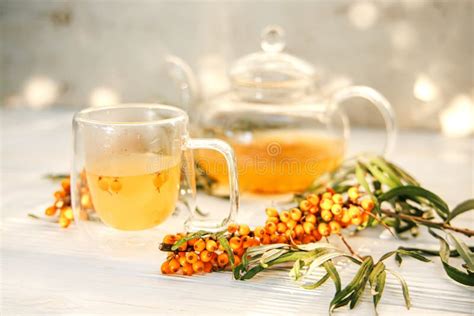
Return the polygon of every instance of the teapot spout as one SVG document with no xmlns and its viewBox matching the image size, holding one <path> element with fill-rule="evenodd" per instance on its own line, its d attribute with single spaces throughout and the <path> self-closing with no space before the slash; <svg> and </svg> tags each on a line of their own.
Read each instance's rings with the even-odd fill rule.
<svg viewBox="0 0 474 316">
<path fill-rule="evenodd" d="M 179 91 L 180 97 L 179 105 L 183 110 L 187 111 L 190 116 L 200 99 L 200 91 L 198 82 L 196 77 L 190 66 L 186 62 L 180 58 L 176 56 L 172 55 L 165 56 L 165 65 L 167 73 L 175 83 Z"/>
</svg>

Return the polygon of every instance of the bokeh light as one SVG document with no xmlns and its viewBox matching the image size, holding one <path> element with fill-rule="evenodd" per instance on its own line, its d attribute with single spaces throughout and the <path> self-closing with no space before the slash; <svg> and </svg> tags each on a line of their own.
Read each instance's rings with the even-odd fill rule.
<svg viewBox="0 0 474 316">
<path fill-rule="evenodd" d="M 473 99 L 466 94 L 459 94 L 449 103 L 448 107 L 441 112 L 439 116 L 442 132 L 444 135 L 456 137 L 467 136 L 474 132 L 474 104 Z"/>
<path fill-rule="evenodd" d="M 379 15 L 379 11 L 375 4 L 371 2 L 367 1 L 358 1 L 350 6 L 348 13 L 348 17 L 351 23 L 357 28 L 361 30 L 365 30 L 369 28 L 374 25 L 377 20 Z"/>
<path fill-rule="evenodd" d="M 120 102 L 120 98 L 118 94 L 113 90 L 109 88 L 103 87 L 99 87 L 95 89 L 91 92 L 90 99 L 90 105 L 95 107 L 100 106 L 106 106 L 115 105 Z"/>
<path fill-rule="evenodd" d="M 417 78 L 414 85 L 413 92 L 414 96 L 419 100 L 423 101 L 424 102 L 429 102 L 435 100 L 438 96 L 439 92 L 437 87 L 434 83 L 432 79 L 426 75 L 422 74 L 420 74 Z"/>
<path fill-rule="evenodd" d="M 40 76 L 36 77 L 33 77 L 26 82 L 24 89 L 23 96 L 28 106 L 34 108 L 38 108 L 38 109 L 47 107 L 53 104 L 57 100 L 59 92 L 59 86 L 57 82 L 47 77 Z"/>
</svg>

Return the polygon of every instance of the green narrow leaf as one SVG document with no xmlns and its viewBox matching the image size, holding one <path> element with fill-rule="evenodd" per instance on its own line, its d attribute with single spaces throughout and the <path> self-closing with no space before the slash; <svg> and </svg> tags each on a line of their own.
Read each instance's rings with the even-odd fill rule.
<svg viewBox="0 0 474 316">
<path fill-rule="evenodd" d="M 302 275 L 301 270 L 304 266 L 304 264 L 303 260 L 299 259 L 297 260 L 296 260 L 292 268 L 289 273 L 289 275 L 292 279 L 296 281 L 300 279 Z"/>
<path fill-rule="evenodd" d="M 376 308 L 382 296 L 384 290 L 386 279 L 386 274 L 385 270 L 380 273 L 379 274 L 375 282 L 375 286 L 374 288 L 376 292 L 377 293 L 373 296 L 373 300 L 375 308 Z"/>
<path fill-rule="evenodd" d="M 372 163 L 378 167 L 390 178 L 392 182 L 396 184 L 396 186 L 402 186 L 402 184 L 400 180 L 398 175 L 397 175 L 395 170 L 391 169 L 393 168 L 387 164 L 383 158 L 379 157 L 376 157 L 371 160 Z"/>
<path fill-rule="evenodd" d="M 471 272 L 474 272 L 474 255 L 470 250 L 468 246 L 461 240 L 454 235 L 450 233 L 447 234 L 453 242 L 456 249 L 466 264 L 468 268 Z"/>
<path fill-rule="evenodd" d="M 351 281 L 345 288 L 340 291 L 336 293 L 330 304 L 329 310 L 330 314 L 335 309 L 341 306 L 347 305 L 352 300 L 352 296 L 354 292 L 358 287 L 357 287 L 363 280 L 366 275 L 367 271 L 371 269 L 373 265 L 373 261 L 372 257 L 366 257 L 362 263 L 358 271 L 354 277 Z"/>
<path fill-rule="evenodd" d="M 369 170 L 369 171 L 377 180 L 391 188 L 394 188 L 398 186 L 396 182 L 393 181 L 380 170 L 379 167 L 370 162 L 366 165 Z"/>
<path fill-rule="evenodd" d="M 219 242 L 227 253 L 228 257 L 229 255 L 229 260 L 231 264 L 231 267 L 234 268 L 234 264 L 235 260 L 234 259 L 234 255 L 232 250 L 228 242 L 227 238 L 223 235 L 220 235 L 218 239 Z"/>
<path fill-rule="evenodd" d="M 356 165 L 355 172 L 356 178 L 360 185 L 364 188 L 367 193 L 371 194 L 371 191 L 368 183 L 367 182 L 365 177 L 366 175 L 365 171 L 362 168 L 360 163 L 358 162 Z"/>
<path fill-rule="evenodd" d="M 310 284 L 305 284 L 301 286 L 305 289 L 312 290 L 317 288 L 323 285 L 329 278 L 330 277 L 328 273 L 326 273 L 321 279 L 314 283 Z"/>
<path fill-rule="evenodd" d="M 350 309 L 353 309 L 357 304 L 366 287 L 366 285 L 369 279 L 371 273 L 373 269 L 373 265 L 371 265 L 365 272 L 361 281 L 356 287 L 352 296 L 352 298 L 350 304 Z"/>
<path fill-rule="evenodd" d="M 402 287 L 403 297 L 404 295 L 405 304 L 407 309 L 410 309 L 411 305 L 411 300 L 410 298 L 408 286 L 406 282 L 401 275 L 400 275 L 394 271 L 387 269 L 385 270 L 389 272 L 399 280 Z"/>
<path fill-rule="evenodd" d="M 466 273 L 450 265 L 449 262 L 450 250 L 449 245 L 445 239 L 437 234 L 431 229 L 429 229 L 430 234 L 436 238 L 440 241 L 440 249 L 439 253 L 441 261 L 442 261 L 443 267 L 447 275 L 453 280 L 459 283 L 469 286 L 474 286 L 474 274 L 470 273 Z"/>
<path fill-rule="evenodd" d="M 474 199 L 470 199 L 463 202 L 456 206 L 450 213 L 446 220 L 446 223 L 448 223 L 453 219 L 459 215 L 470 210 L 474 210 Z"/>
<path fill-rule="evenodd" d="M 186 236 L 175 242 L 171 248 L 172 252 L 176 250 L 182 245 L 186 242 L 193 239 L 197 238 L 201 238 L 203 236 L 210 233 L 207 232 L 202 230 L 196 232 L 195 233 L 189 234 Z"/>
<path fill-rule="evenodd" d="M 420 186 L 420 183 L 413 177 L 403 169 L 397 165 L 391 162 L 388 162 L 387 160 L 387 164 L 401 177 L 407 182 L 412 185 L 419 186 Z"/>
<path fill-rule="evenodd" d="M 327 260 L 323 265 L 323 266 L 326 270 L 327 274 L 330 276 L 333 281 L 335 285 L 336 293 L 340 291 L 341 289 L 341 280 L 338 272 L 332 260 Z"/>
<path fill-rule="evenodd" d="M 425 189 L 415 186 L 409 185 L 407 186 L 397 187 L 390 190 L 386 192 L 379 196 L 379 201 L 388 201 L 396 197 L 407 196 L 413 199 L 420 197 L 425 199 L 429 201 L 433 205 L 435 210 L 442 219 L 446 220 L 449 215 L 449 210 L 448 206 L 445 201 L 435 194 Z"/>
</svg>

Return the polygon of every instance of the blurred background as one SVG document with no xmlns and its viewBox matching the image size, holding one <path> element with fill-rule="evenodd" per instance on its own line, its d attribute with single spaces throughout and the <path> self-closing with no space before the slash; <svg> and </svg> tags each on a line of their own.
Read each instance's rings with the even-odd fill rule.
<svg viewBox="0 0 474 316">
<path fill-rule="evenodd" d="M 103 1 L 0 0 L 1 39 L 0 44 L 0 106 L 7 108 L 31 108 L 39 110 L 50 108 L 78 109 L 89 106 L 100 106 L 124 102 L 154 102 L 179 103 L 179 93 L 163 66 L 166 56 L 175 55 L 186 61 L 196 73 L 205 96 L 211 96 L 228 88 L 228 70 L 233 61 L 244 55 L 260 50 L 260 33 L 269 24 L 279 24 L 286 31 L 286 51 L 312 63 L 316 68 L 321 91 L 328 95 L 339 88 L 354 84 L 368 85 L 382 92 L 394 106 L 400 128 L 436 130 L 451 136 L 471 136 L 474 129 L 474 13 L 474 0 L 365 0 L 261 1 L 165 1 L 127 0 Z M 379 126 L 383 122 L 377 115 L 367 115 L 373 111 L 361 104 L 350 108 L 351 121 L 361 126 Z"/>
</svg>

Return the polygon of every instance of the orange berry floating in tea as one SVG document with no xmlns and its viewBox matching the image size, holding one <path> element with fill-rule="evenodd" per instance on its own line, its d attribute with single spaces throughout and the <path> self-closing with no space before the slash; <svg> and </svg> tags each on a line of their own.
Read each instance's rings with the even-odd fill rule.
<svg viewBox="0 0 474 316">
<path fill-rule="evenodd" d="M 180 176 L 180 164 L 179 159 L 167 156 L 161 156 L 154 154 L 134 154 L 121 157 L 114 157 L 109 161 L 86 165 L 87 180 L 92 198 L 94 202 L 94 207 L 101 220 L 108 225 L 121 230 L 142 230 L 151 228 L 163 222 L 173 212 L 178 196 L 178 191 Z"/>
</svg>

